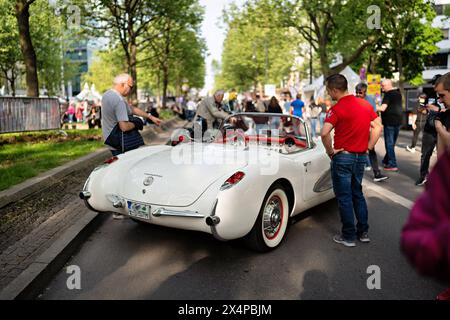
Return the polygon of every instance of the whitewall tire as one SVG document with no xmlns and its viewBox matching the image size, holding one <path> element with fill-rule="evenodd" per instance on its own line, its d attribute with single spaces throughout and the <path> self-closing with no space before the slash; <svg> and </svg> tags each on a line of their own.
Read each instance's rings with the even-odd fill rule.
<svg viewBox="0 0 450 320">
<path fill-rule="evenodd" d="M 276 184 L 270 188 L 264 199 L 263 203 L 258 216 L 252 229 L 248 235 L 244 239 L 247 245 L 256 251 L 263 252 L 269 251 L 279 246 L 285 237 L 287 230 L 289 219 L 289 203 L 286 193 L 281 185 Z"/>
</svg>

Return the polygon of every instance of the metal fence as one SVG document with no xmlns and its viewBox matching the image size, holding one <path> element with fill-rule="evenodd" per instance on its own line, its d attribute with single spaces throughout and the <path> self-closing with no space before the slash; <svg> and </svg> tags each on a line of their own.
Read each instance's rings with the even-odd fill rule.
<svg viewBox="0 0 450 320">
<path fill-rule="evenodd" d="M 61 112 L 58 99 L 54 98 L 38 98 L 16 97 L 0 97 L 0 133 L 13 132 L 33 131 L 55 129 L 59 129 L 60 127 Z"/>
</svg>

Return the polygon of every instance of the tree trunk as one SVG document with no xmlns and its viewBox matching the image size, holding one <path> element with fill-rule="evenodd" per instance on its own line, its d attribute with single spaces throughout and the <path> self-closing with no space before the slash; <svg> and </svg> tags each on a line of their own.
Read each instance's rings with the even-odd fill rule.
<svg viewBox="0 0 450 320">
<path fill-rule="evenodd" d="M 158 69 L 157 76 L 157 106 L 159 107 L 161 104 L 161 83 L 160 76 L 160 72 Z"/>
<path fill-rule="evenodd" d="M 170 21 L 169 20 L 169 24 L 166 30 L 166 35 L 164 53 L 164 57 L 162 69 L 163 73 L 163 100 L 162 102 L 163 108 L 166 108 L 167 98 L 167 91 L 169 79 L 169 62 L 170 56 L 169 56 L 171 51 L 170 48 L 171 43 L 171 39 L 170 35 L 171 29 Z"/>
<path fill-rule="evenodd" d="M 330 70 L 327 52 L 327 44 L 325 40 L 326 39 L 319 39 L 319 55 L 321 67 L 321 70 L 324 78 L 323 79 L 323 83 L 324 85 L 327 78 L 330 74 Z"/>
<path fill-rule="evenodd" d="M 403 59 L 402 57 L 401 50 L 397 50 L 396 52 L 398 68 L 399 76 L 399 86 L 400 92 L 402 96 L 402 106 L 405 110 L 405 99 L 404 82 L 403 63 Z"/>
<path fill-rule="evenodd" d="M 133 78 L 134 84 L 131 90 L 130 96 L 132 100 L 138 99 L 137 98 L 137 85 L 138 81 L 137 76 L 137 51 L 136 40 L 137 39 L 133 38 L 130 41 L 130 51 L 129 70 L 130 76 Z"/>
<path fill-rule="evenodd" d="M 11 93 L 14 98 L 16 95 L 16 85 L 15 87 L 16 76 L 14 68 L 14 66 L 11 70 L 11 76 L 10 81 Z"/>
<path fill-rule="evenodd" d="M 165 62 L 165 64 L 163 66 L 163 95 L 162 104 L 163 108 L 166 108 L 167 100 L 167 91 L 169 79 L 169 74 L 168 67 Z"/>
<path fill-rule="evenodd" d="M 26 68 L 26 73 L 27 95 L 31 97 L 39 97 L 39 87 L 37 71 L 37 67 L 36 54 L 33 46 L 29 28 L 29 5 L 35 1 L 17 0 L 16 5 L 16 16 L 18 24 L 19 30 L 19 40 L 22 53 Z"/>
</svg>

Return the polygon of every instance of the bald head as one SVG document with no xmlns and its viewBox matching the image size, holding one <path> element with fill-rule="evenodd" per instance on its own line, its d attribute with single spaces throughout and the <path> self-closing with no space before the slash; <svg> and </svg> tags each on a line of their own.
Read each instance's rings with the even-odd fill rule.
<svg viewBox="0 0 450 320">
<path fill-rule="evenodd" d="M 131 80 L 131 76 L 127 74 L 123 73 L 124 74 L 120 74 L 115 77 L 113 82 L 114 84 L 115 85 L 120 84 L 127 83 L 130 78 Z"/>
<path fill-rule="evenodd" d="M 393 89 L 393 84 L 391 79 L 386 79 L 382 81 L 381 86 L 383 91 L 385 92 L 389 91 Z"/>
<path fill-rule="evenodd" d="M 113 82 L 114 84 L 113 88 L 120 93 L 124 97 L 128 95 L 131 90 L 133 86 L 133 81 L 132 77 L 128 74 L 123 73 L 123 74 L 118 75 L 115 77 Z"/>
</svg>

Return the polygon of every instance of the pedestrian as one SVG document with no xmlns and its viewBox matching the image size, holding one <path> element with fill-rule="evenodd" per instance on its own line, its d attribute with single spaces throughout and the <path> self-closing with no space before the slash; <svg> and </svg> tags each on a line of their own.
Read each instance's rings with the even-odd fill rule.
<svg viewBox="0 0 450 320">
<path fill-rule="evenodd" d="M 368 233 L 368 211 L 361 184 L 364 173 L 364 167 L 366 163 L 368 149 L 373 149 L 380 136 L 382 128 L 381 121 L 369 103 L 348 93 L 348 83 L 346 78 L 340 74 L 330 75 L 326 80 L 326 89 L 331 98 L 337 102 L 328 112 L 321 135 L 325 149 L 331 160 L 331 172 L 334 192 L 336 196 L 342 224 L 341 233 L 333 237 L 334 241 L 347 247 L 356 247 L 355 239 L 358 238 L 362 242 L 371 242 Z M 334 145 L 332 141 L 331 132 L 334 128 Z M 354 221 L 355 215 L 357 221 L 356 228 Z"/>
<path fill-rule="evenodd" d="M 279 104 L 278 99 L 274 96 L 273 95 L 269 103 L 267 111 L 269 113 L 273 113 L 282 114 L 283 112 Z M 271 128 L 274 129 L 278 129 L 280 125 L 280 117 L 272 117 L 271 122 Z"/>
<path fill-rule="evenodd" d="M 437 152 L 438 156 L 444 153 L 446 149 L 450 151 L 450 73 L 447 73 L 438 79 L 435 86 L 435 89 L 439 97 L 439 99 L 445 106 L 446 110 L 438 114 L 435 119 L 435 127 L 438 134 L 437 147 Z"/>
<path fill-rule="evenodd" d="M 290 93 L 288 93 L 284 95 L 284 99 L 283 108 L 284 108 L 283 113 L 286 114 L 290 114 L 291 98 Z"/>
<path fill-rule="evenodd" d="M 228 100 L 229 107 L 231 112 L 235 111 L 236 107 L 237 97 L 237 93 L 235 89 L 233 87 L 229 93 Z"/>
<path fill-rule="evenodd" d="M 425 108 L 427 113 L 422 136 L 421 157 L 419 174 L 419 178 L 415 183 L 416 186 L 420 186 L 424 185 L 427 181 L 427 177 L 429 172 L 430 160 L 435 148 L 437 144 L 437 133 L 434 120 L 441 110 L 445 109 L 445 107 L 442 107 L 435 92 L 431 95 L 427 95 Z M 434 76 L 430 82 L 433 86 L 436 85 L 437 80 L 442 76 L 439 74 Z"/>
<path fill-rule="evenodd" d="M 76 122 L 82 122 L 83 120 L 83 106 L 81 102 L 78 102 L 76 105 L 75 115 L 76 119 Z"/>
<path fill-rule="evenodd" d="M 282 114 L 283 112 L 279 104 L 278 99 L 274 96 L 272 96 L 268 106 L 267 112 L 270 113 L 277 113 Z"/>
<path fill-rule="evenodd" d="M 113 88 L 105 92 L 102 98 L 101 105 L 102 114 L 101 121 L 103 140 L 106 142 L 116 128 L 123 133 L 130 132 L 136 128 L 137 124 L 128 120 L 130 120 L 129 116 L 133 115 L 133 114 L 144 118 L 148 118 L 158 125 L 160 124 L 161 120 L 152 116 L 137 108 L 128 104 L 125 99 L 127 97 L 133 86 L 133 79 L 127 74 L 121 74 L 115 77 Z M 113 156 L 117 156 L 125 149 L 122 144 L 122 150 L 109 146 L 111 152 Z M 113 219 L 121 219 L 125 216 L 118 214 L 113 214 Z"/>
<path fill-rule="evenodd" d="M 125 99 L 127 97 L 133 86 L 133 79 L 127 74 L 121 74 L 114 78 L 113 88 L 105 92 L 102 98 L 101 105 L 102 115 L 101 119 L 103 139 L 105 142 L 115 126 L 118 125 L 121 131 L 124 132 L 130 131 L 135 128 L 135 124 L 129 121 L 129 116 L 135 115 L 152 120 L 155 124 L 160 125 L 161 120 L 150 115 L 134 106 L 130 106 Z M 110 147 L 110 150 L 113 156 L 117 156 L 122 152 L 120 150 Z"/>
<path fill-rule="evenodd" d="M 328 111 L 327 105 L 322 98 L 319 98 L 318 101 L 318 103 L 321 108 L 321 113 L 319 114 L 320 132 L 323 128 L 324 124 L 326 116 L 326 115 Z"/>
<path fill-rule="evenodd" d="M 400 127 L 402 123 L 402 97 L 400 91 L 393 87 L 392 81 L 389 78 L 382 81 L 381 86 L 384 94 L 381 106 L 377 107 L 377 111 L 381 111 L 381 116 L 383 127 L 386 153 L 382 162 L 386 171 L 398 172 L 398 169 L 395 152 L 395 147 L 399 133 Z"/>
<path fill-rule="evenodd" d="M 421 93 L 418 98 L 418 102 L 417 107 L 414 112 L 412 118 L 413 137 L 411 144 L 406 146 L 406 150 L 412 153 L 416 153 L 416 149 L 415 149 L 419 135 L 423 130 L 426 122 L 427 114 L 426 103 L 427 105 L 427 96 L 425 93 Z"/>
<path fill-rule="evenodd" d="M 72 101 L 69 105 L 67 112 L 68 118 L 70 125 L 73 121 L 74 119 L 75 109 L 74 104 Z"/>
<path fill-rule="evenodd" d="M 262 113 L 267 111 L 267 108 L 265 103 L 264 102 L 264 101 L 258 93 L 256 96 L 255 105 L 257 112 L 262 112 Z"/>
<path fill-rule="evenodd" d="M 373 149 L 369 149 L 369 164 L 373 171 L 374 176 L 373 181 L 377 182 L 383 181 L 389 178 L 382 174 L 379 168 L 377 154 L 374 147 Z M 375 113 L 377 108 L 375 100 L 372 95 L 367 95 L 367 90 L 368 86 L 364 83 L 359 83 L 355 88 L 356 96 L 368 102 L 372 107 Z"/>
<path fill-rule="evenodd" d="M 296 96 L 296 98 L 291 104 L 292 111 L 291 114 L 295 116 L 297 116 L 301 118 L 303 117 L 304 105 L 305 105 L 303 101 L 301 99 L 302 96 L 299 92 Z"/>
<path fill-rule="evenodd" d="M 311 132 L 312 138 L 316 138 L 317 132 L 316 134 L 317 127 L 317 123 L 320 115 L 322 111 L 322 107 L 315 102 L 314 96 L 312 96 L 310 102 L 310 112 L 311 116 L 310 120 L 311 124 Z"/>
<path fill-rule="evenodd" d="M 197 106 L 197 104 L 192 100 L 194 99 L 189 99 L 187 103 L 187 117 L 186 117 L 188 121 L 192 121 L 195 115 L 196 110 Z"/>
<path fill-rule="evenodd" d="M 244 107 L 243 112 L 257 112 L 252 100 L 253 99 L 246 99 L 244 103 Z"/>
<path fill-rule="evenodd" d="M 206 97 L 198 104 L 195 117 L 194 118 L 194 122 L 201 122 L 202 134 L 208 129 L 214 129 L 213 124 L 215 120 L 223 120 L 230 115 L 226 112 L 221 110 L 222 108 L 222 103 L 224 96 L 224 90 L 217 90 L 212 97 L 210 96 Z"/>
<path fill-rule="evenodd" d="M 100 127 L 101 129 L 101 117 L 100 108 L 94 105 L 95 106 L 92 106 L 88 115 L 87 116 L 87 120 L 88 126 L 90 129 L 94 129 L 97 125 L 99 129 Z"/>
</svg>

